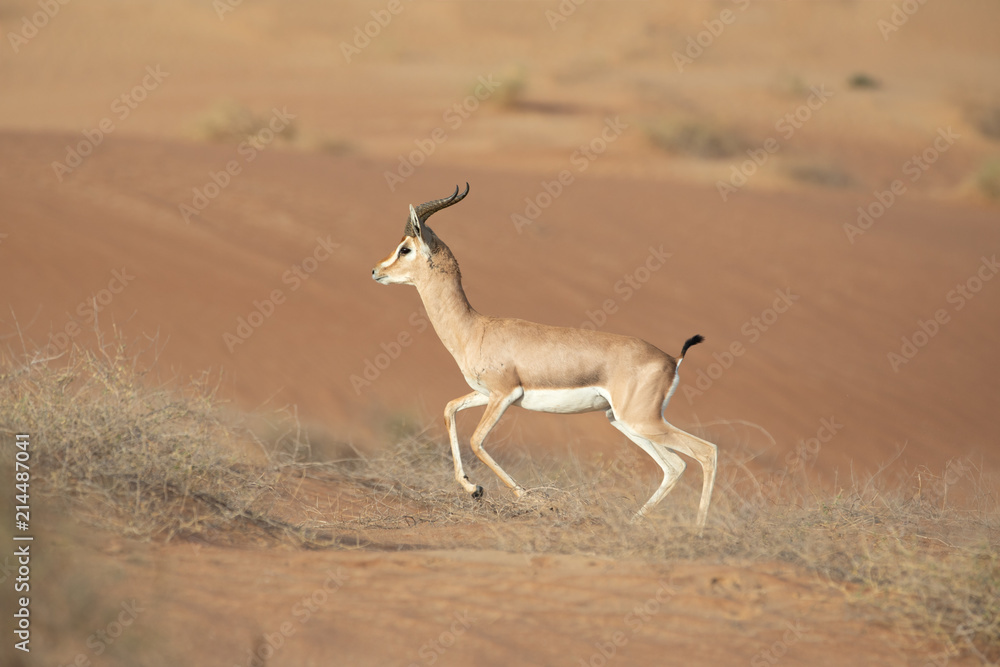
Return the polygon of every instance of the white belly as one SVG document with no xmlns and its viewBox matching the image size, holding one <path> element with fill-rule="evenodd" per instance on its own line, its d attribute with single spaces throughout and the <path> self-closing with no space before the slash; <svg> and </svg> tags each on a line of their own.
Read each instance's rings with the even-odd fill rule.
<svg viewBox="0 0 1000 667">
<path fill-rule="evenodd" d="M 583 387 L 567 389 L 525 389 L 523 397 L 513 404 L 534 411 L 557 413 L 578 413 L 610 409 L 610 404 L 604 389 L 600 387 Z"/>
</svg>

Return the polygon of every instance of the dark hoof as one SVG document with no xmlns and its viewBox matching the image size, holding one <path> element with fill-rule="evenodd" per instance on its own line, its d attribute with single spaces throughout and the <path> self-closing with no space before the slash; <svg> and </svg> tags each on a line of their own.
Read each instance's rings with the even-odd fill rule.
<svg viewBox="0 0 1000 667">
<path fill-rule="evenodd" d="M 484 490 L 482 486 L 477 485 L 476 490 L 472 493 L 472 497 L 475 499 L 479 499 L 483 496 Z"/>
</svg>

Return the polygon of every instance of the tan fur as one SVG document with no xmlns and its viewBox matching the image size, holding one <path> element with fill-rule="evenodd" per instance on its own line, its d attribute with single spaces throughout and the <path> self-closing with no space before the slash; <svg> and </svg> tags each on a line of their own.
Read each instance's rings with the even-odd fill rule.
<svg viewBox="0 0 1000 667">
<path fill-rule="evenodd" d="M 524 490 L 483 450 L 483 442 L 508 407 L 525 401 L 547 406 L 565 396 L 565 409 L 545 411 L 584 411 L 603 408 L 610 422 L 657 461 L 664 473 L 661 485 L 635 516 L 642 517 L 672 489 L 686 466 L 674 450 L 698 460 L 705 474 L 697 521 L 699 529 L 705 525 L 716 469 L 716 446 L 668 424 L 662 416 L 680 361 L 641 339 L 602 332 L 556 327 L 515 319 L 484 316 L 472 308 L 465 294 L 457 261 L 445 243 L 414 214 L 406 229 L 415 233 L 404 237 L 396 249 L 373 269 L 373 278 L 382 284 L 410 284 L 416 287 L 437 335 L 456 361 L 473 392 L 448 403 L 445 412 L 454 458 L 456 478 L 469 493 L 482 493 L 466 476 L 462 466 L 454 415 L 463 409 L 485 405 L 486 410 L 471 440 L 472 450 L 520 497 Z M 576 410 L 581 396 L 599 395 Z M 593 392 L 559 392 L 554 390 L 593 388 Z M 402 247 L 411 249 L 409 254 L 399 255 Z M 608 401 L 600 406 L 602 396 Z"/>
</svg>

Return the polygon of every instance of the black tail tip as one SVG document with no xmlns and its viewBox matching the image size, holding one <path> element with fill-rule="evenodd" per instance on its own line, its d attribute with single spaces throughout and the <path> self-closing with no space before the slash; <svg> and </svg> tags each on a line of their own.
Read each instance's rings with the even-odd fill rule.
<svg viewBox="0 0 1000 667">
<path fill-rule="evenodd" d="M 684 344 L 682 348 L 681 358 L 684 358 L 687 350 L 691 347 L 700 343 L 702 343 L 705 339 L 701 334 L 690 337 Z"/>
</svg>

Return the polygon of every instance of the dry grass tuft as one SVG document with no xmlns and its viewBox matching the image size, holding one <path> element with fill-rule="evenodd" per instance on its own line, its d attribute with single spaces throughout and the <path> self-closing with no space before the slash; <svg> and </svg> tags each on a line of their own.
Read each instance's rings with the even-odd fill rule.
<svg viewBox="0 0 1000 667">
<path fill-rule="evenodd" d="M 724 159 L 743 154 L 751 145 L 739 130 L 721 125 L 705 119 L 678 119 L 651 124 L 646 127 L 646 135 L 652 145 L 669 153 L 711 160 Z"/>
<path fill-rule="evenodd" d="M 783 170 L 793 180 L 810 185 L 831 188 L 847 188 L 853 186 L 853 180 L 848 172 L 837 164 L 824 161 L 800 161 L 789 165 Z"/>
<path fill-rule="evenodd" d="M 969 120 L 982 136 L 995 141 L 1000 141 L 1000 104 L 991 104 L 990 103 L 973 105 L 967 112 Z"/>
<path fill-rule="evenodd" d="M 769 476 L 751 475 L 739 447 L 725 447 L 707 530 L 701 538 L 690 527 L 700 489 L 700 475 L 690 473 L 648 520 L 632 525 L 628 518 L 652 490 L 649 470 L 633 450 L 613 461 L 505 457 L 504 466 L 532 491 L 520 501 L 493 485 L 482 500 L 471 499 L 455 484 L 448 443 L 426 431 L 405 434 L 399 444 L 374 459 L 355 455 L 331 462 L 310 461 L 308 435 L 292 426 L 272 449 L 219 407 L 210 386 L 201 380 L 181 393 L 154 386 L 132 350 L 121 345 L 103 346 L 95 353 L 74 350 L 67 358 L 46 361 L 30 355 L 6 358 L 0 378 L 0 430 L 6 450 L 16 431 L 33 435 L 33 489 L 70 504 L 78 516 L 126 535 L 145 538 L 193 537 L 224 542 L 281 543 L 297 547 L 387 549 L 456 548 L 538 553 L 585 554 L 659 561 L 679 559 L 737 563 L 782 561 L 815 573 L 839 588 L 874 620 L 888 618 L 903 631 L 945 647 L 948 655 L 973 654 L 985 662 L 1000 660 L 1000 559 L 996 489 L 970 461 L 955 461 L 939 475 L 925 469 L 895 480 L 884 480 L 884 472 L 863 483 L 855 480 L 834 492 L 812 487 L 800 469 Z M 492 474 L 467 454 L 469 476 L 485 484 Z"/>
<path fill-rule="evenodd" d="M 881 81 L 873 76 L 865 72 L 856 72 L 849 77 L 847 81 L 849 87 L 853 89 L 863 89 L 876 90 L 882 87 Z"/>
<path fill-rule="evenodd" d="M 524 65 L 507 67 L 499 76 L 500 86 L 490 94 L 489 100 L 500 107 L 508 109 L 518 109 L 525 101 L 525 97 L 528 87 L 528 73 Z M 468 95 L 474 95 L 479 84 L 479 80 L 468 87 Z"/>
<path fill-rule="evenodd" d="M 430 535 L 427 547 L 483 548 L 532 553 L 587 554 L 658 561 L 679 559 L 734 563 L 782 561 L 817 573 L 878 618 L 887 618 L 914 637 L 943 645 L 949 655 L 970 653 L 989 663 L 1000 658 L 1000 516 L 995 489 L 969 461 L 955 461 L 940 475 L 923 469 L 891 482 L 879 482 L 879 474 L 864 483 L 856 481 L 834 493 L 811 488 L 802 473 L 753 476 L 732 453 L 722 463 L 707 529 L 701 538 L 690 528 L 700 491 L 700 476 L 690 474 L 650 518 L 633 525 L 629 518 L 651 491 L 651 484 L 636 483 L 644 477 L 639 458 L 589 462 L 542 462 L 528 458 L 504 467 L 532 491 L 520 501 L 501 489 L 477 501 L 467 497 L 454 481 L 448 443 L 419 434 L 376 459 L 302 468 L 300 475 L 369 491 L 359 505 L 322 523 L 329 528 L 352 531 L 359 546 L 378 546 L 363 537 L 388 529 L 403 530 L 411 548 L 420 546 L 420 527 L 463 526 L 463 530 Z M 481 482 L 492 474 L 481 466 L 474 475 Z"/>
<path fill-rule="evenodd" d="M 0 383 L 0 429 L 6 447 L 15 432 L 30 433 L 34 451 L 32 473 L 35 488 L 69 502 L 92 522 L 134 537 L 208 536 L 236 528 L 249 534 L 277 536 L 293 528 L 271 518 L 267 509 L 276 502 L 275 471 L 255 465 L 233 444 L 242 434 L 225 422 L 211 389 L 202 380 L 182 392 L 148 387 L 148 370 L 140 368 L 140 355 L 122 344 L 102 345 L 96 353 L 73 348 L 64 358 L 48 360 L 37 354 L 5 358 Z"/>
<path fill-rule="evenodd" d="M 984 163 L 974 176 L 976 185 L 981 193 L 991 200 L 1000 200 L 1000 158 L 994 158 Z"/>
<path fill-rule="evenodd" d="M 275 138 L 290 142 L 295 141 L 298 131 L 298 127 L 294 119 L 278 127 L 277 134 L 272 128 L 273 110 L 266 113 L 258 114 L 242 104 L 232 100 L 225 100 L 216 104 L 199 118 L 196 124 L 195 131 L 200 138 L 213 142 L 239 144 L 245 142 L 257 150 L 263 149 Z"/>
</svg>

